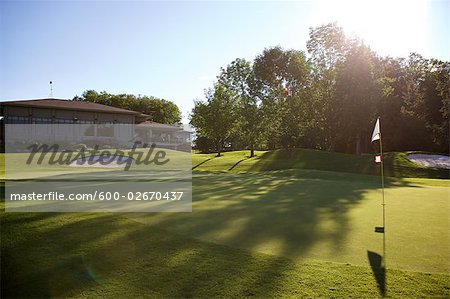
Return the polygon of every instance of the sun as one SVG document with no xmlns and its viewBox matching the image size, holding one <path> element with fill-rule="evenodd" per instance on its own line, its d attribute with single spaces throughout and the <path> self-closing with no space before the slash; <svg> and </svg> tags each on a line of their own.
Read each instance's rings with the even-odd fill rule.
<svg viewBox="0 0 450 299">
<path fill-rule="evenodd" d="M 427 22 L 427 2 L 424 0 L 412 0 L 408 1 L 398 0 L 385 1 L 387 0 L 372 1 L 356 0 L 345 0 L 343 1 L 322 1 L 318 4 L 314 19 L 319 25 L 328 22 L 337 21 L 339 25 L 343 27 L 348 36 L 356 35 L 363 39 L 371 48 L 382 55 L 399 56 L 405 57 L 411 52 L 425 53 L 427 49 L 427 39 L 426 34 Z"/>
</svg>

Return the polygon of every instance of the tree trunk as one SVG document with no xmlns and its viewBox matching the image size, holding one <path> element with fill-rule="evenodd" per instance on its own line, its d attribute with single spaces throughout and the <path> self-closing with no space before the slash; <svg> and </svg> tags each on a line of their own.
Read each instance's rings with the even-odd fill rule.
<svg viewBox="0 0 450 299">
<path fill-rule="evenodd" d="M 361 153 L 361 140 L 359 132 L 356 138 L 356 155 L 360 155 Z"/>
<path fill-rule="evenodd" d="M 255 146 L 251 145 L 250 150 L 250 158 L 254 157 L 255 156 L 254 153 L 254 147 Z"/>
<path fill-rule="evenodd" d="M 336 139 L 332 133 L 330 129 L 328 132 L 327 140 L 328 138 L 328 151 L 333 152 L 335 152 L 336 144 Z"/>
<path fill-rule="evenodd" d="M 219 140 L 217 143 L 217 155 L 215 156 L 219 157 L 221 156 L 222 148 L 222 141 Z"/>
</svg>

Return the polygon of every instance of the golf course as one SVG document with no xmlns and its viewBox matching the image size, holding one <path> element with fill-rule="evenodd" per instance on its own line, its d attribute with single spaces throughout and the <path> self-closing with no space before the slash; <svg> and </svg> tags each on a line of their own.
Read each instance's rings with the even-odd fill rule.
<svg viewBox="0 0 450 299">
<path fill-rule="evenodd" d="M 374 227 L 382 225 L 381 187 L 378 164 L 374 163 L 372 155 L 351 155 L 303 149 L 257 151 L 255 157 L 249 158 L 248 151 L 225 152 L 221 157 L 211 154 L 192 154 L 193 200 L 191 213 L 5 213 L 2 200 L 1 225 L 1 248 L 2 298 L 45 298 L 62 297 L 85 298 L 182 297 L 278 297 L 375 298 L 385 296 L 395 298 L 448 298 L 450 294 L 450 257 L 449 222 L 450 184 L 448 171 L 421 167 L 407 159 L 407 153 L 387 153 L 385 163 L 386 233 L 385 270 L 376 265 L 377 257 L 383 256 L 382 234 L 374 232 Z"/>
<path fill-rule="evenodd" d="M 34 1 L 0 1 L 0 298 L 24 299 L 39 298 L 127 299 L 156 298 L 310 298 L 349 298 L 450 299 L 450 1 L 382 1 L 340 0 L 325 1 Z"/>
</svg>

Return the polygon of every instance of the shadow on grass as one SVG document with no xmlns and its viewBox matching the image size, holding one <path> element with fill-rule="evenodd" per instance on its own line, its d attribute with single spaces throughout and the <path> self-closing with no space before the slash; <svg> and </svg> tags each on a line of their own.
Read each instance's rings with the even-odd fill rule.
<svg viewBox="0 0 450 299">
<path fill-rule="evenodd" d="M 332 181 L 317 179 L 300 178 L 295 175 L 244 174 L 246 175 L 213 175 L 195 176 L 193 186 L 194 198 L 193 213 L 172 215 L 149 215 L 149 218 L 158 217 L 156 223 L 162 227 L 171 227 L 188 235 L 201 238 L 214 240 L 235 246 L 252 249 L 268 246 L 276 249 L 280 255 L 293 257 L 300 256 L 319 240 L 324 238 L 329 239 L 338 248 L 345 235 L 348 225 L 347 211 L 360 202 L 362 195 L 368 188 L 378 188 L 377 184 L 350 184 L 344 181 Z M 333 223 L 327 231 L 320 227 L 320 223 L 325 219 Z M 206 201 L 201 207 L 197 206 L 201 201 Z"/>
<path fill-rule="evenodd" d="M 243 159 L 242 159 L 238 161 L 232 166 L 227 170 L 230 171 L 231 171 L 236 167 L 242 162 L 248 159 L 249 158 L 245 158 Z"/>
<path fill-rule="evenodd" d="M 269 151 L 256 158 L 256 163 L 250 167 L 250 171 L 260 171 L 290 169 L 311 169 L 342 172 L 375 175 L 379 175 L 380 171 L 380 165 L 373 162 L 374 154 L 357 156 L 357 155 L 346 154 L 304 149 L 281 149 L 279 150 Z M 438 169 L 419 167 L 409 160 L 406 153 L 396 153 L 395 152 L 385 154 L 384 167 L 385 165 L 385 175 L 398 178 L 407 177 L 425 178 L 450 179 L 450 171 L 443 169 Z"/>
<path fill-rule="evenodd" d="M 2 244 L 2 274 L 2 297 L 66 297 L 81 294 L 88 289 L 110 286 L 113 298 L 124 291 L 116 279 L 126 281 L 130 297 L 157 294 L 170 297 L 219 296 L 235 297 L 240 296 L 276 296 L 285 272 L 290 267 L 284 258 L 271 257 L 263 263 L 241 250 L 217 245 L 199 246 L 199 242 L 179 236 L 174 236 L 153 227 L 124 218 L 124 214 L 35 214 L 3 213 L 1 218 Z M 150 224 L 157 224 L 159 228 L 169 229 L 190 237 L 200 238 L 245 249 L 276 252 L 279 256 L 302 257 L 319 241 L 328 240 L 335 251 L 339 250 L 349 230 L 349 211 L 360 203 L 366 191 L 379 188 L 376 176 L 360 182 L 345 174 L 334 180 L 332 174 L 285 172 L 272 172 L 260 174 L 207 174 L 196 175 L 193 182 L 194 194 L 194 208 L 192 213 L 177 213 L 143 214 L 141 219 L 148 219 Z M 326 229 L 322 225 L 325 219 L 330 224 Z M 177 276 L 177 281 L 171 280 L 172 275 Z M 208 253 L 210 248 L 215 254 Z"/>
<path fill-rule="evenodd" d="M 41 213 L 42 217 L 33 226 L 10 224 L 12 218 L 30 218 L 24 213 L 14 213 L 14 215 L 2 217 L 2 237 L 6 244 L 2 242 L 1 285 L 1 298 L 46 298 L 79 296 L 111 298 L 160 296 L 167 297 L 204 297 L 275 296 L 272 283 L 273 279 L 280 279 L 280 273 L 290 269 L 291 265 L 287 260 L 275 257 L 255 257 L 244 251 L 223 246 L 202 243 L 174 234 L 127 220 L 118 215 L 105 214 L 92 219 L 91 214 L 71 214 Z M 35 228 L 38 223 L 41 229 Z"/>
<path fill-rule="evenodd" d="M 192 167 L 192 171 L 193 170 L 199 167 L 205 163 L 217 157 L 212 157 L 210 158 L 209 158 L 203 161 Z"/>
<path fill-rule="evenodd" d="M 2 298 L 43 298 L 58 297 L 64 294 L 74 294 L 95 282 L 83 264 L 83 252 L 88 248 L 94 248 L 105 235 L 112 234 L 118 226 L 112 220 L 111 215 L 99 215 L 70 213 L 63 214 L 53 213 L 6 213 L 1 217 L 2 251 L 1 274 Z M 121 226 L 122 232 L 126 232 L 127 227 Z M 17 219 L 24 219 L 22 223 L 18 223 Z"/>
<path fill-rule="evenodd" d="M 386 271 L 384 267 L 382 265 L 382 261 L 383 257 L 380 255 L 376 253 L 371 251 L 367 251 L 369 261 L 373 274 L 378 286 L 381 297 L 385 297 L 387 293 L 386 290 Z"/>
<path fill-rule="evenodd" d="M 194 204 L 192 213 L 172 215 L 162 214 L 145 216 L 151 224 L 172 229 L 185 235 L 235 247 L 270 253 L 295 259 L 302 258 L 319 242 L 328 241 L 331 250 L 338 252 L 342 248 L 347 236 L 347 232 L 351 230 L 348 213 L 362 201 L 364 193 L 380 187 L 378 177 L 368 176 L 364 181 L 357 181 L 355 175 L 344 174 L 334 181 L 332 174 L 324 172 L 321 177 L 316 173 L 289 171 L 258 174 L 229 174 L 225 175 L 209 174 L 198 174 L 194 176 Z M 267 270 L 273 274 L 273 281 L 266 277 L 264 283 L 277 285 L 276 267 Z"/>
<path fill-rule="evenodd" d="M 251 171 L 291 169 L 311 169 L 331 171 L 335 171 L 353 173 L 369 174 L 373 175 L 377 174 L 376 167 L 372 161 L 372 156 L 358 156 L 354 155 L 321 151 L 305 149 L 281 149 L 263 153 L 261 156 L 257 158 L 257 162 L 251 167 Z"/>
</svg>

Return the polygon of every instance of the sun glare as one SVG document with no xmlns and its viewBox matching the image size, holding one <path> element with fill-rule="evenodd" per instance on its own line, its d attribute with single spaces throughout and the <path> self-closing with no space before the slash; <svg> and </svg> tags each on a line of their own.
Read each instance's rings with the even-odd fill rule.
<svg viewBox="0 0 450 299">
<path fill-rule="evenodd" d="M 426 39 L 426 30 L 427 2 L 424 0 L 412 0 L 408 1 L 398 0 L 387 1 L 383 0 L 379 1 L 348 0 L 346 1 L 321 1 L 317 8 L 314 22 L 318 22 L 315 26 L 333 21 L 337 21 L 339 25 L 343 27 L 345 31 L 349 36 L 356 35 L 363 39 L 374 50 L 383 55 L 398 56 L 406 56 L 411 52 L 425 53 L 427 49 Z"/>
</svg>

